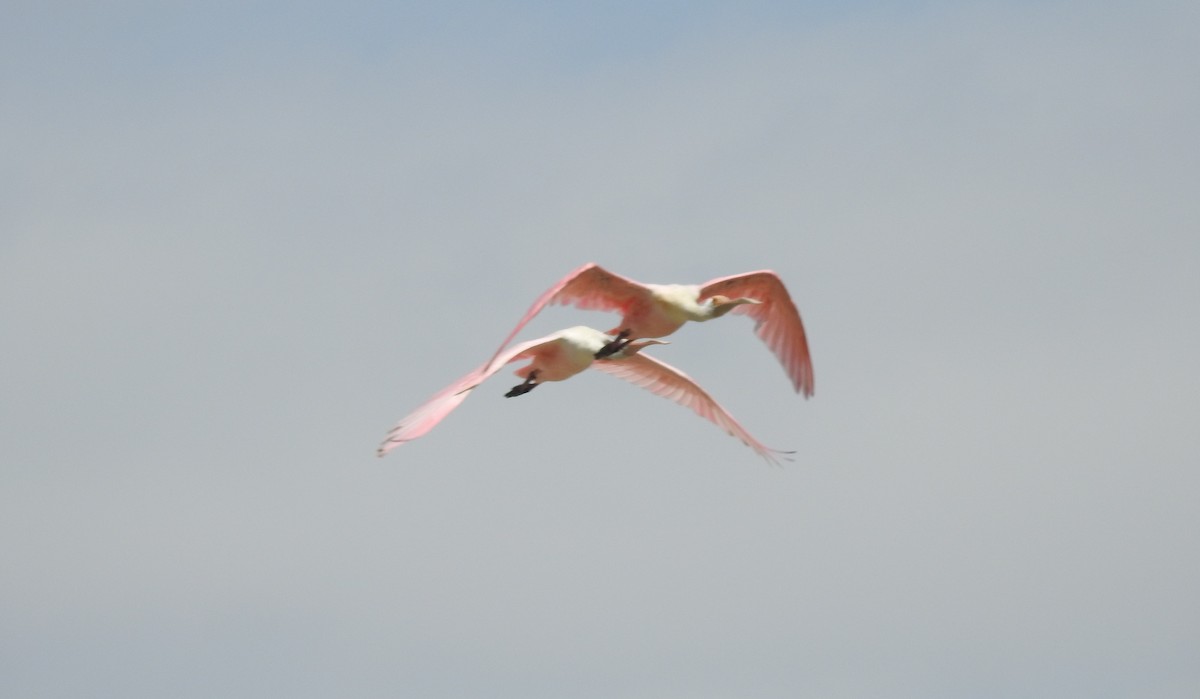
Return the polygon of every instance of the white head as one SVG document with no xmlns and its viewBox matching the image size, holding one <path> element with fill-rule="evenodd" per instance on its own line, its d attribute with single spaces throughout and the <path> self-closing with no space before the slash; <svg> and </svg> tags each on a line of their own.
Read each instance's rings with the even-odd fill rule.
<svg viewBox="0 0 1200 699">
<path fill-rule="evenodd" d="M 611 358 L 617 359 L 618 358 L 628 357 L 636 354 L 646 347 L 654 345 L 662 345 L 669 344 L 671 342 L 657 339 L 642 339 L 633 341 L 628 344 L 619 351 L 613 354 Z"/>
<path fill-rule="evenodd" d="M 706 299 L 705 303 L 711 311 L 711 317 L 720 317 L 727 313 L 738 305 L 749 304 L 761 304 L 762 302 L 758 300 L 744 297 L 733 299 L 723 295 L 715 295 Z"/>
</svg>

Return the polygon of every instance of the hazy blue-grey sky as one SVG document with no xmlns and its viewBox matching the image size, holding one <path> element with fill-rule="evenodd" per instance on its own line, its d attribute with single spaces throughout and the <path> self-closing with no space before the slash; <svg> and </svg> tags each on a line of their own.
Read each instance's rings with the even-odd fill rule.
<svg viewBox="0 0 1200 699">
<path fill-rule="evenodd" d="M 1193 2 L 509 3 L 148 3 L 7 3 L 0 14 L 0 695 L 16 697 L 582 697 L 586 698 L 911 697 L 1191 698 L 1200 695 L 1200 128 L 1200 7 Z M 693 375 L 765 444 L 798 452 L 782 470 L 682 408 L 595 371 L 508 401 L 509 372 L 485 385 L 431 434 L 377 460 L 373 450 L 395 420 L 485 358 L 544 287 L 586 260 L 646 282 L 692 282 L 768 267 L 786 280 L 809 329 L 818 391 L 802 401 L 743 317 L 686 327 L 653 353 Z M 612 316 L 558 308 L 541 315 L 524 337 L 582 323 L 608 329 Z"/>
</svg>

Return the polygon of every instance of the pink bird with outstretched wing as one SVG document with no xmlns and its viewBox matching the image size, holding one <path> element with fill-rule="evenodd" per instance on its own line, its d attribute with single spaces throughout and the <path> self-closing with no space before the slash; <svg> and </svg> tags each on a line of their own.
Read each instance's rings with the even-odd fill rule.
<svg viewBox="0 0 1200 699">
<path fill-rule="evenodd" d="M 570 304 L 580 308 L 618 312 L 623 320 L 608 334 L 617 336 L 596 354 L 600 359 L 618 350 L 627 342 L 643 338 L 657 338 L 669 335 L 689 321 L 703 322 L 732 312 L 749 316 L 755 321 L 755 331 L 781 363 L 795 390 L 807 397 L 813 395 L 814 383 L 812 364 L 804 328 L 798 311 L 781 279 L 773 271 L 763 270 L 718 278 L 701 285 L 668 285 L 640 283 L 608 271 L 593 263 L 588 263 L 562 278 L 538 298 L 502 344 L 492 359 L 498 358 L 519 331 L 548 304 Z"/>
<path fill-rule="evenodd" d="M 757 440 L 723 407 L 688 376 L 674 367 L 639 353 L 647 346 L 668 343 L 654 339 L 627 342 L 607 357 L 597 361 L 595 354 L 614 340 L 614 336 L 583 326 L 576 326 L 535 340 L 519 343 L 439 392 L 399 422 L 388 434 L 376 453 L 381 457 L 399 445 L 425 435 L 467 398 L 472 391 L 507 364 L 525 359 L 532 361 L 514 373 L 525 380 L 505 394 L 508 398 L 523 395 L 544 382 L 566 380 L 591 366 L 626 380 L 685 406 L 737 438 L 773 464 L 790 453 L 769 448 Z"/>
</svg>

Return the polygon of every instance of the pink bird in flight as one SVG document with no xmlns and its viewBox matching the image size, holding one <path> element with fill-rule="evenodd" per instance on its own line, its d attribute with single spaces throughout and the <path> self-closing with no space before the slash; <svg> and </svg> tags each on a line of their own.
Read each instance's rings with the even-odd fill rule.
<svg viewBox="0 0 1200 699">
<path fill-rule="evenodd" d="M 640 283 L 608 271 L 593 263 L 587 263 L 559 280 L 536 300 L 493 356 L 494 361 L 525 325 L 548 304 L 571 304 L 580 308 L 619 312 L 622 316 L 621 322 L 608 333 L 614 337 L 596 355 L 597 359 L 609 356 L 631 341 L 643 338 L 660 338 L 675 332 L 687 321 L 707 321 L 731 312 L 749 316 L 756 322 L 755 331 L 781 363 L 795 390 L 808 397 L 814 393 L 813 370 L 804 328 L 798 311 L 781 279 L 772 271 L 762 270 L 718 278 L 700 285 L 665 285 Z"/>
<path fill-rule="evenodd" d="M 524 381 L 506 393 L 507 398 L 522 395 L 544 382 L 565 380 L 592 366 L 681 404 L 740 440 L 769 461 L 776 464 L 779 457 L 792 453 L 771 449 L 754 438 L 732 415 L 686 374 L 663 362 L 640 353 L 646 346 L 668 343 L 655 339 L 623 339 L 614 347 L 617 337 L 588 327 L 578 326 L 553 333 L 545 337 L 521 343 L 500 352 L 485 364 L 446 387 L 400 421 L 388 434 L 376 453 L 381 457 L 399 445 L 425 435 L 467 398 L 472 391 L 507 364 L 525 359 L 532 361 L 515 372 Z M 611 348 L 598 360 L 596 355 L 607 348 Z"/>
</svg>

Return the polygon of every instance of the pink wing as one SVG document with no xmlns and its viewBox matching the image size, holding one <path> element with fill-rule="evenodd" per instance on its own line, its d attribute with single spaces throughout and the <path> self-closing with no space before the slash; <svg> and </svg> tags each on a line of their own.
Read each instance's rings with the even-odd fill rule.
<svg viewBox="0 0 1200 699">
<path fill-rule="evenodd" d="M 688 408 L 740 440 L 770 462 L 777 465 L 779 457 L 794 453 L 771 449 L 757 440 L 725 409 L 690 377 L 674 367 L 647 355 L 640 353 L 627 358 L 616 360 L 602 360 L 592 363 L 594 368 L 631 382 L 658 395 L 672 400 Z"/>
<path fill-rule="evenodd" d="M 468 397 L 473 390 L 507 364 L 518 360 L 533 353 L 542 346 L 556 340 L 554 335 L 518 344 L 504 354 L 497 360 L 491 360 L 483 366 L 469 373 L 436 394 L 407 416 L 400 420 L 377 450 L 377 455 L 381 457 L 399 445 L 425 435 Z"/>
<path fill-rule="evenodd" d="M 615 311 L 627 316 L 631 308 L 647 301 L 648 288 L 637 282 L 605 270 L 594 263 L 587 263 L 564 277 L 538 297 L 500 346 L 491 361 L 496 360 L 507 345 L 547 304 L 572 304 L 587 310 Z"/>
<path fill-rule="evenodd" d="M 733 298 L 746 297 L 758 300 L 763 303 L 736 306 L 732 312 L 750 316 L 756 321 L 755 331 L 782 364 L 796 391 L 810 397 L 814 390 L 814 380 L 810 354 L 803 325 L 798 311 L 782 281 L 774 272 L 763 270 L 716 279 L 706 283 L 701 289 L 700 301 L 718 294 Z"/>
</svg>

